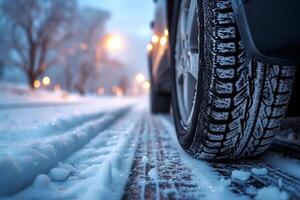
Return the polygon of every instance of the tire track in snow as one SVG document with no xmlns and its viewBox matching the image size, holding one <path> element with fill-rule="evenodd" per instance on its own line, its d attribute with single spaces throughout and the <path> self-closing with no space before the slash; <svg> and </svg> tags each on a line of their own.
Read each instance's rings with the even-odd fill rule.
<svg viewBox="0 0 300 200">
<path fill-rule="evenodd" d="M 123 197 L 124 200 L 129 199 L 197 199 L 207 197 L 217 198 L 221 195 L 225 198 L 231 198 L 236 196 L 226 189 L 226 180 L 219 180 L 219 176 L 217 174 L 210 170 L 206 163 L 192 158 L 180 149 L 175 139 L 170 135 L 175 134 L 165 127 L 170 127 L 169 122 L 161 122 L 162 117 L 149 116 L 148 113 L 147 120 L 147 127 L 145 133 L 140 133 L 140 137 L 131 172 Z M 148 162 L 145 162 L 145 155 L 148 159 Z"/>
<path fill-rule="evenodd" d="M 102 131 L 87 144 L 82 148 L 75 152 L 62 163 L 61 163 L 56 167 L 63 167 L 67 165 L 67 169 L 71 169 L 71 173 L 66 180 L 59 182 L 51 182 L 49 187 L 39 187 L 31 186 L 15 196 L 11 199 L 45 199 L 49 200 L 70 199 L 86 199 L 90 200 L 103 199 L 109 196 L 109 199 L 120 199 L 127 179 L 136 147 L 138 132 L 144 131 L 142 129 L 143 118 L 140 113 L 135 109 L 116 121 L 110 128 Z M 51 178 L 51 173 L 49 175 Z"/>
<path fill-rule="evenodd" d="M 98 119 L 94 119 L 85 123 L 81 126 L 68 130 L 66 133 L 30 143 L 22 148 L 10 151 L 4 154 L 0 159 L 0 170 L 1 174 L 0 185 L 0 196 L 4 196 L 13 194 L 23 189 L 31 184 L 38 174 L 46 173 L 60 161 L 66 158 L 74 152 L 81 148 L 86 144 L 100 132 L 105 129 L 109 128 L 116 120 L 126 113 L 127 113 L 129 108 L 123 108 L 112 112 Z"/>
</svg>

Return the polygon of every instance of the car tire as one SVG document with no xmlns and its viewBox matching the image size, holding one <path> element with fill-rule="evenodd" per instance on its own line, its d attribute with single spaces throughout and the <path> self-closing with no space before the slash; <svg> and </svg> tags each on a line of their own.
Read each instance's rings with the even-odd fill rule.
<svg viewBox="0 0 300 200">
<path fill-rule="evenodd" d="M 172 102 L 174 114 L 174 119 L 178 140 L 182 147 L 196 158 L 209 160 L 234 159 L 257 156 L 266 151 L 271 144 L 275 131 L 279 128 L 281 120 L 285 116 L 293 85 L 295 70 L 294 66 L 274 66 L 260 63 L 250 58 L 243 48 L 236 24 L 230 0 L 183 0 L 174 13 L 172 29 L 171 38 L 171 46 L 172 86 Z M 197 80 L 191 92 L 185 92 L 184 81 L 187 75 L 183 75 L 183 81 L 180 80 L 182 67 L 186 70 L 182 73 L 193 73 L 192 61 L 188 62 L 182 61 L 190 54 L 181 49 L 185 39 L 190 41 L 189 36 L 183 40 L 180 27 L 184 27 L 181 17 L 186 9 L 190 14 L 191 2 L 196 2 L 196 9 L 192 9 L 196 12 L 197 46 L 198 61 L 197 68 Z M 193 98 L 185 98 L 192 92 Z M 185 103 L 186 99 L 192 99 L 192 102 Z M 188 112 L 191 107 L 191 112 Z M 180 55 L 187 54 L 187 56 Z"/>
</svg>

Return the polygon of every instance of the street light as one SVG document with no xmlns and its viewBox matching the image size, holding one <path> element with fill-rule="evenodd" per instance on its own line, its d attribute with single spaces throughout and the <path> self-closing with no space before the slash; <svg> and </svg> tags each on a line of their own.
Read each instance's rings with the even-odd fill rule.
<svg viewBox="0 0 300 200">
<path fill-rule="evenodd" d="M 150 88 L 150 82 L 149 81 L 145 81 L 143 84 L 143 88 L 146 90 L 149 90 Z"/>
<path fill-rule="evenodd" d="M 51 79 L 47 76 L 46 76 L 44 77 L 43 77 L 42 81 L 43 85 L 47 86 L 48 85 L 51 83 Z"/>
<path fill-rule="evenodd" d="M 108 50 L 114 51 L 119 50 L 122 46 L 122 41 L 120 37 L 121 36 L 116 35 L 112 35 L 108 37 L 106 41 L 106 46 Z"/>
<path fill-rule="evenodd" d="M 161 46 L 165 46 L 167 43 L 167 38 L 168 37 L 164 36 L 160 39 L 160 44 Z"/>
<path fill-rule="evenodd" d="M 145 76 L 141 73 L 140 73 L 136 75 L 135 80 L 139 83 L 140 83 L 144 82 L 145 78 Z"/>
<path fill-rule="evenodd" d="M 34 80 L 33 85 L 34 88 L 36 89 L 40 87 L 41 86 L 41 82 L 38 80 Z"/>
<path fill-rule="evenodd" d="M 158 42 L 159 41 L 159 37 L 157 35 L 153 35 L 151 39 L 152 43 L 154 44 Z"/>
<path fill-rule="evenodd" d="M 147 46 L 147 51 L 150 52 L 152 51 L 153 47 L 153 46 L 150 42 Z"/>
</svg>

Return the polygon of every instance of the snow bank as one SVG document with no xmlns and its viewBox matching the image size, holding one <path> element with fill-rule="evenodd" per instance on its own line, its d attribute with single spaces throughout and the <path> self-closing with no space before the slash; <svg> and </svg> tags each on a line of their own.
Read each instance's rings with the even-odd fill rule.
<svg viewBox="0 0 300 200">
<path fill-rule="evenodd" d="M 269 186 L 270 187 L 265 187 L 261 189 L 259 189 L 256 196 L 255 197 L 256 200 L 268 200 L 266 199 L 275 200 L 287 200 L 289 196 L 288 195 L 285 191 L 280 191 L 277 187 Z"/>
<path fill-rule="evenodd" d="M 72 153 L 86 144 L 89 140 L 97 135 L 102 130 L 106 128 L 114 122 L 117 118 L 128 110 L 128 108 L 124 108 L 110 113 L 95 121 L 88 122 L 81 126 L 69 131 L 62 135 L 59 135 L 30 143 L 25 146 L 21 149 L 12 150 L 4 154 L 0 159 L 0 196 L 3 196 L 13 194 L 31 184 L 36 177 L 40 174 L 46 173 L 60 161 L 64 159 Z"/>
<path fill-rule="evenodd" d="M 55 92 L 50 90 L 44 89 L 32 90 L 27 86 L 23 85 L 19 85 L 7 83 L 1 83 L 0 87 L 1 91 L 0 96 L 1 101 L 0 106 L 4 104 L 18 103 L 31 102 L 73 102 L 77 101 L 81 99 L 81 97 L 75 94 L 71 94 L 63 90 Z"/>
</svg>

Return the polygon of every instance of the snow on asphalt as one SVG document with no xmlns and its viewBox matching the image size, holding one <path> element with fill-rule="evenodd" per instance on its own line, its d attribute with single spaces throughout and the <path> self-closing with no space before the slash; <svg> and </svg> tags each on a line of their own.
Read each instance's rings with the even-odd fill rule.
<svg viewBox="0 0 300 200">
<path fill-rule="evenodd" d="M 153 116 L 149 114 L 147 103 L 144 99 L 108 98 L 100 99 L 96 101 L 85 101 L 77 105 L 38 106 L 33 108 L 25 106 L 19 109 L 5 109 L 0 112 L 0 199 L 13 200 L 48 200 L 85 199 L 89 200 L 104 199 L 128 199 L 132 198 L 147 199 L 167 199 L 171 198 L 180 199 L 263 199 L 296 199 L 300 196 L 299 161 L 291 159 L 275 153 L 268 153 L 261 160 L 244 164 L 230 163 L 210 163 L 195 159 L 182 150 L 177 140 L 174 128 L 169 116 Z"/>
</svg>

